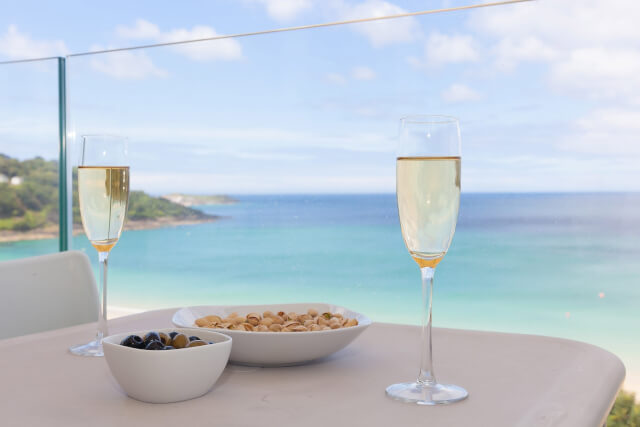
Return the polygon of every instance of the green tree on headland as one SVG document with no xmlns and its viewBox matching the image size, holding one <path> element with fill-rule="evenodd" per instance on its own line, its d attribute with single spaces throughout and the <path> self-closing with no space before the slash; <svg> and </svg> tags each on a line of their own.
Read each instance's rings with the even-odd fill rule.
<svg viewBox="0 0 640 427">
<path fill-rule="evenodd" d="M 22 161 L 0 154 L 0 230 L 28 231 L 58 223 L 58 165 L 56 161 L 49 161 L 39 157 Z M 184 220 L 205 219 L 211 217 L 199 211 L 183 206 L 164 199 L 151 196 L 141 191 L 132 191 L 129 200 L 128 220 L 152 220 L 160 218 L 168 218 Z M 80 225 L 81 221 L 77 199 L 77 171 L 73 170 L 73 191 L 73 222 Z M 19 179 L 19 183 L 11 183 L 12 178 Z"/>
<path fill-rule="evenodd" d="M 635 394 L 623 391 L 621 391 L 617 397 L 616 401 L 612 410 L 607 419 L 607 427 L 640 427 L 640 404 L 635 404 Z"/>
</svg>

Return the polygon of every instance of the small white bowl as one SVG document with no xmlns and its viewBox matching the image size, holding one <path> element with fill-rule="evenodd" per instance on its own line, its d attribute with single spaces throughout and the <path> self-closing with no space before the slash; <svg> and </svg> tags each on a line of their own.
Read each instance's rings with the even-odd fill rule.
<svg viewBox="0 0 640 427">
<path fill-rule="evenodd" d="M 168 333 L 174 331 L 190 336 L 195 335 L 212 344 L 192 348 L 168 350 L 142 350 L 120 345 L 121 341 L 129 335 L 138 335 L 142 337 L 151 330 L 129 332 L 110 336 L 103 339 L 104 354 L 112 374 L 128 396 L 141 401 L 152 403 L 168 403 L 192 399 L 206 394 L 213 386 L 226 366 L 231 350 L 232 340 L 229 336 L 206 329 L 182 328 L 154 329 L 154 331 Z"/>
<path fill-rule="evenodd" d="M 298 303 L 290 304 L 247 305 L 241 306 L 199 306 L 182 308 L 173 315 L 173 323 L 180 327 L 195 327 L 199 330 L 219 330 L 233 338 L 233 347 L 230 358 L 231 363 L 246 365 L 269 367 L 289 366 L 302 364 L 325 357 L 340 350 L 348 345 L 373 322 L 366 316 L 343 307 L 324 303 Z M 213 314 L 225 317 L 234 312 L 244 315 L 253 312 L 262 313 L 267 310 L 275 312 L 282 310 L 286 312 L 306 313 L 309 308 L 313 308 L 321 312 L 339 313 L 346 317 L 358 319 L 358 326 L 323 331 L 303 332 L 253 332 L 221 329 L 197 328 L 194 321 L 198 318 Z"/>
</svg>

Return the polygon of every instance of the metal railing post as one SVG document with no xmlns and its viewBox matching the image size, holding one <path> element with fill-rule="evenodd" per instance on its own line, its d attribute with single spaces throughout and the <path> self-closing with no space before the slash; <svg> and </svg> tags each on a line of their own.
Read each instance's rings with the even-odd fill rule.
<svg viewBox="0 0 640 427">
<path fill-rule="evenodd" d="M 59 250 L 64 251 L 68 250 L 70 241 L 71 229 L 69 218 L 71 212 L 68 193 L 70 181 L 67 168 L 68 162 L 68 155 L 66 133 L 67 129 L 66 124 L 66 58 L 58 57 L 58 117 L 59 145 Z"/>
</svg>

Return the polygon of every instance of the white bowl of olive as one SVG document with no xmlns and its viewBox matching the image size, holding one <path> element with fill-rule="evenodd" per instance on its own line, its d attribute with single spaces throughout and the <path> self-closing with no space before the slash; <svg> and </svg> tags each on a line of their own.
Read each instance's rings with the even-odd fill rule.
<svg viewBox="0 0 640 427">
<path fill-rule="evenodd" d="M 109 336 L 103 339 L 104 354 L 111 372 L 127 395 L 137 400 L 152 403 L 168 403 L 192 399 L 203 395 L 210 391 L 225 368 L 230 355 L 232 340 L 229 336 L 209 330 L 186 328 L 167 328 L 161 329 L 131 332 Z"/>
</svg>

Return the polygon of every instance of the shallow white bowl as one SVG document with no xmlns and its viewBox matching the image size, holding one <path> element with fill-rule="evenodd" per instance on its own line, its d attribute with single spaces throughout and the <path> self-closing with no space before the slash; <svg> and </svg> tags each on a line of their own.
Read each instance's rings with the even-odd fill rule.
<svg viewBox="0 0 640 427">
<path fill-rule="evenodd" d="M 176 312 L 173 317 L 173 323 L 181 327 L 195 327 L 195 319 L 212 314 L 225 317 L 234 312 L 243 315 L 253 312 L 262 313 L 267 310 L 302 313 L 306 313 L 309 308 L 313 308 L 321 312 L 339 313 L 344 316 L 358 319 L 358 326 L 324 331 L 302 332 L 256 332 L 219 329 L 197 328 L 201 330 L 215 330 L 223 332 L 233 338 L 233 345 L 230 358 L 231 362 L 238 364 L 261 366 L 283 366 L 301 364 L 327 356 L 345 347 L 371 324 L 371 320 L 364 315 L 339 306 L 321 303 L 298 303 L 290 304 L 247 305 L 239 306 L 198 306 L 183 308 Z"/>
<path fill-rule="evenodd" d="M 188 336 L 195 335 L 213 344 L 184 349 L 164 350 L 142 350 L 119 345 L 122 340 L 132 334 L 142 336 L 151 330 L 131 332 L 109 336 L 103 340 L 104 354 L 112 374 L 128 396 L 141 401 L 153 403 L 166 403 L 186 400 L 201 396 L 211 389 L 223 371 L 229 358 L 232 340 L 229 336 L 207 329 L 179 328 L 154 329 L 154 331 L 168 333 L 174 331 L 184 333 Z"/>
</svg>

